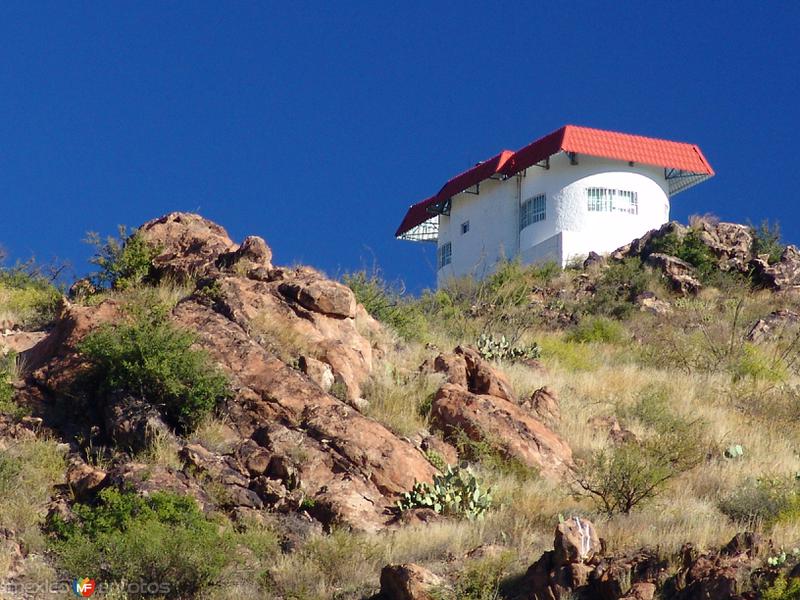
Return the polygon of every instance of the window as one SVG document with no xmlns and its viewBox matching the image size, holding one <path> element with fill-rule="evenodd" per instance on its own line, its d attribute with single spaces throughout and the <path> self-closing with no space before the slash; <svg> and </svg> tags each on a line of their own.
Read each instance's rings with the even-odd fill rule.
<svg viewBox="0 0 800 600">
<path fill-rule="evenodd" d="M 528 199 L 523 202 L 520 208 L 520 230 L 532 224 L 546 219 L 546 196 L 542 194 Z"/>
<path fill-rule="evenodd" d="M 467 233 L 470 229 L 470 222 L 467 220 L 461 224 L 461 231 L 462 235 Z"/>
<path fill-rule="evenodd" d="M 452 262 L 452 249 L 451 242 L 447 242 L 438 247 L 437 253 L 437 257 L 438 265 L 440 269 Z"/>
<path fill-rule="evenodd" d="M 636 215 L 638 212 L 638 197 L 636 192 L 631 191 L 606 188 L 593 187 L 587 189 L 588 210 L 591 212 L 618 212 Z"/>
</svg>

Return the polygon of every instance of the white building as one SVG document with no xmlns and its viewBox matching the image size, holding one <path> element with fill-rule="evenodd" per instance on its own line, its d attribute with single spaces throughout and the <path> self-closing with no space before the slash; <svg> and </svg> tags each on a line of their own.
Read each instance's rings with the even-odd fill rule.
<svg viewBox="0 0 800 600">
<path fill-rule="evenodd" d="M 441 284 L 449 278 L 470 274 L 481 277 L 492 271 L 499 260 L 519 256 L 523 263 L 553 260 L 563 266 L 573 258 L 586 256 L 590 252 L 607 253 L 669 221 L 670 197 L 712 176 L 714 172 L 697 145 L 568 125 L 514 152 L 506 150 L 449 180 L 437 194 L 410 207 L 395 236 L 403 240 L 437 242 L 437 284 Z"/>
</svg>

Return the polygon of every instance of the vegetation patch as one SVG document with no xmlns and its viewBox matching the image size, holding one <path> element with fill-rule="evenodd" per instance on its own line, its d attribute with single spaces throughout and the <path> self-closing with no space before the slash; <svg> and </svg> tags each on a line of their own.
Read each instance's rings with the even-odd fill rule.
<svg viewBox="0 0 800 600">
<path fill-rule="evenodd" d="M 66 521 L 55 515 L 48 521 L 48 529 L 54 537 L 50 547 L 68 573 L 91 573 L 104 582 L 156 582 L 169 586 L 162 594 L 171 597 L 193 597 L 219 580 L 220 574 L 235 558 L 235 540 L 232 532 L 209 520 L 201 513 L 193 499 L 167 492 L 157 492 L 143 498 L 133 492 L 107 488 L 101 492 L 97 504 L 77 504 L 73 506 L 74 519 Z"/>
<path fill-rule="evenodd" d="M 490 507 L 492 502 L 491 490 L 483 490 L 479 484 L 477 479 L 468 468 L 463 466 L 457 467 L 448 466 L 441 474 L 435 475 L 432 484 L 421 482 L 416 483 L 411 491 L 403 493 L 397 503 L 397 508 L 402 511 L 414 508 L 429 508 L 440 514 L 466 517 L 471 520 L 481 517 Z"/>
<path fill-rule="evenodd" d="M 135 230 L 131 231 L 124 225 L 120 225 L 118 229 L 118 236 L 109 236 L 103 239 L 94 231 L 87 234 L 86 242 L 95 248 L 95 254 L 89 261 L 99 269 L 89 277 L 97 288 L 108 288 L 118 290 L 125 290 L 149 281 L 152 275 L 153 259 L 160 253 L 160 249 L 149 244 Z"/>
<path fill-rule="evenodd" d="M 113 325 L 104 325 L 93 331 L 80 342 L 79 349 L 95 367 L 89 379 L 99 397 L 115 392 L 125 392 L 140 397 L 163 410 L 166 417 L 182 431 L 192 430 L 228 392 L 227 379 L 213 363 L 207 353 L 194 347 L 196 337 L 193 333 L 176 326 L 169 321 L 166 307 L 158 305 L 147 307 L 134 307 L 124 322 Z"/>
<path fill-rule="evenodd" d="M 61 293 L 50 280 L 40 273 L 31 262 L 6 269 L 0 269 L 0 321 L 7 319 L 16 325 L 26 329 L 36 329 L 44 327 L 54 320 L 61 298 Z"/>
</svg>

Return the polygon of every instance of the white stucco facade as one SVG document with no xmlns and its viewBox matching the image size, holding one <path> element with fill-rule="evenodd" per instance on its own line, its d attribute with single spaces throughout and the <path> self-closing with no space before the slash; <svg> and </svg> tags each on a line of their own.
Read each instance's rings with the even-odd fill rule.
<svg viewBox="0 0 800 600">
<path fill-rule="evenodd" d="M 572 164 L 568 155 L 562 152 L 550 157 L 549 170 L 535 165 L 505 180 L 489 179 L 480 182 L 477 194 L 466 191 L 452 197 L 449 215 L 439 215 L 437 257 L 446 244 L 450 244 L 449 263 L 443 266 L 437 261 L 437 283 L 441 286 L 447 279 L 465 275 L 484 276 L 492 271 L 500 259 L 518 257 L 525 263 L 554 260 L 563 266 L 573 258 L 587 255 L 590 251 L 608 253 L 669 220 L 669 187 L 664 168 L 582 155 L 577 156 L 577 164 Z M 589 189 L 623 192 L 626 202 L 635 197 L 635 213 L 632 204 L 627 212 L 612 208 L 590 210 Z M 544 218 L 520 229 L 520 209 L 525 200 L 544 194 Z M 464 223 L 468 223 L 468 231 L 463 231 Z"/>
</svg>

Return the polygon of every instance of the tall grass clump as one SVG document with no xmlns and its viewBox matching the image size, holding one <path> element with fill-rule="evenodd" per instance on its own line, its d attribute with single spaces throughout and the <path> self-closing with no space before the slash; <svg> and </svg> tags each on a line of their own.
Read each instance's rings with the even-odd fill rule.
<svg viewBox="0 0 800 600">
<path fill-rule="evenodd" d="M 402 287 L 394 288 L 381 277 L 378 271 L 369 273 L 365 270 L 345 274 L 342 278 L 343 282 L 353 291 L 357 301 L 364 306 L 368 313 L 379 321 L 391 327 L 405 340 L 412 340 L 425 341 L 428 334 L 428 325 L 424 315 L 415 303 L 403 297 L 404 293 Z"/>
<path fill-rule="evenodd" d="M 52 322 L 55 317 L 61 298 L 61 294 L 57 287 L 31 263 L 26 263 L 10 268 L 0 269 L 0 321 L 7 320 L 25 329 L 34 329 L 43 327 Z"/>
</svg>

